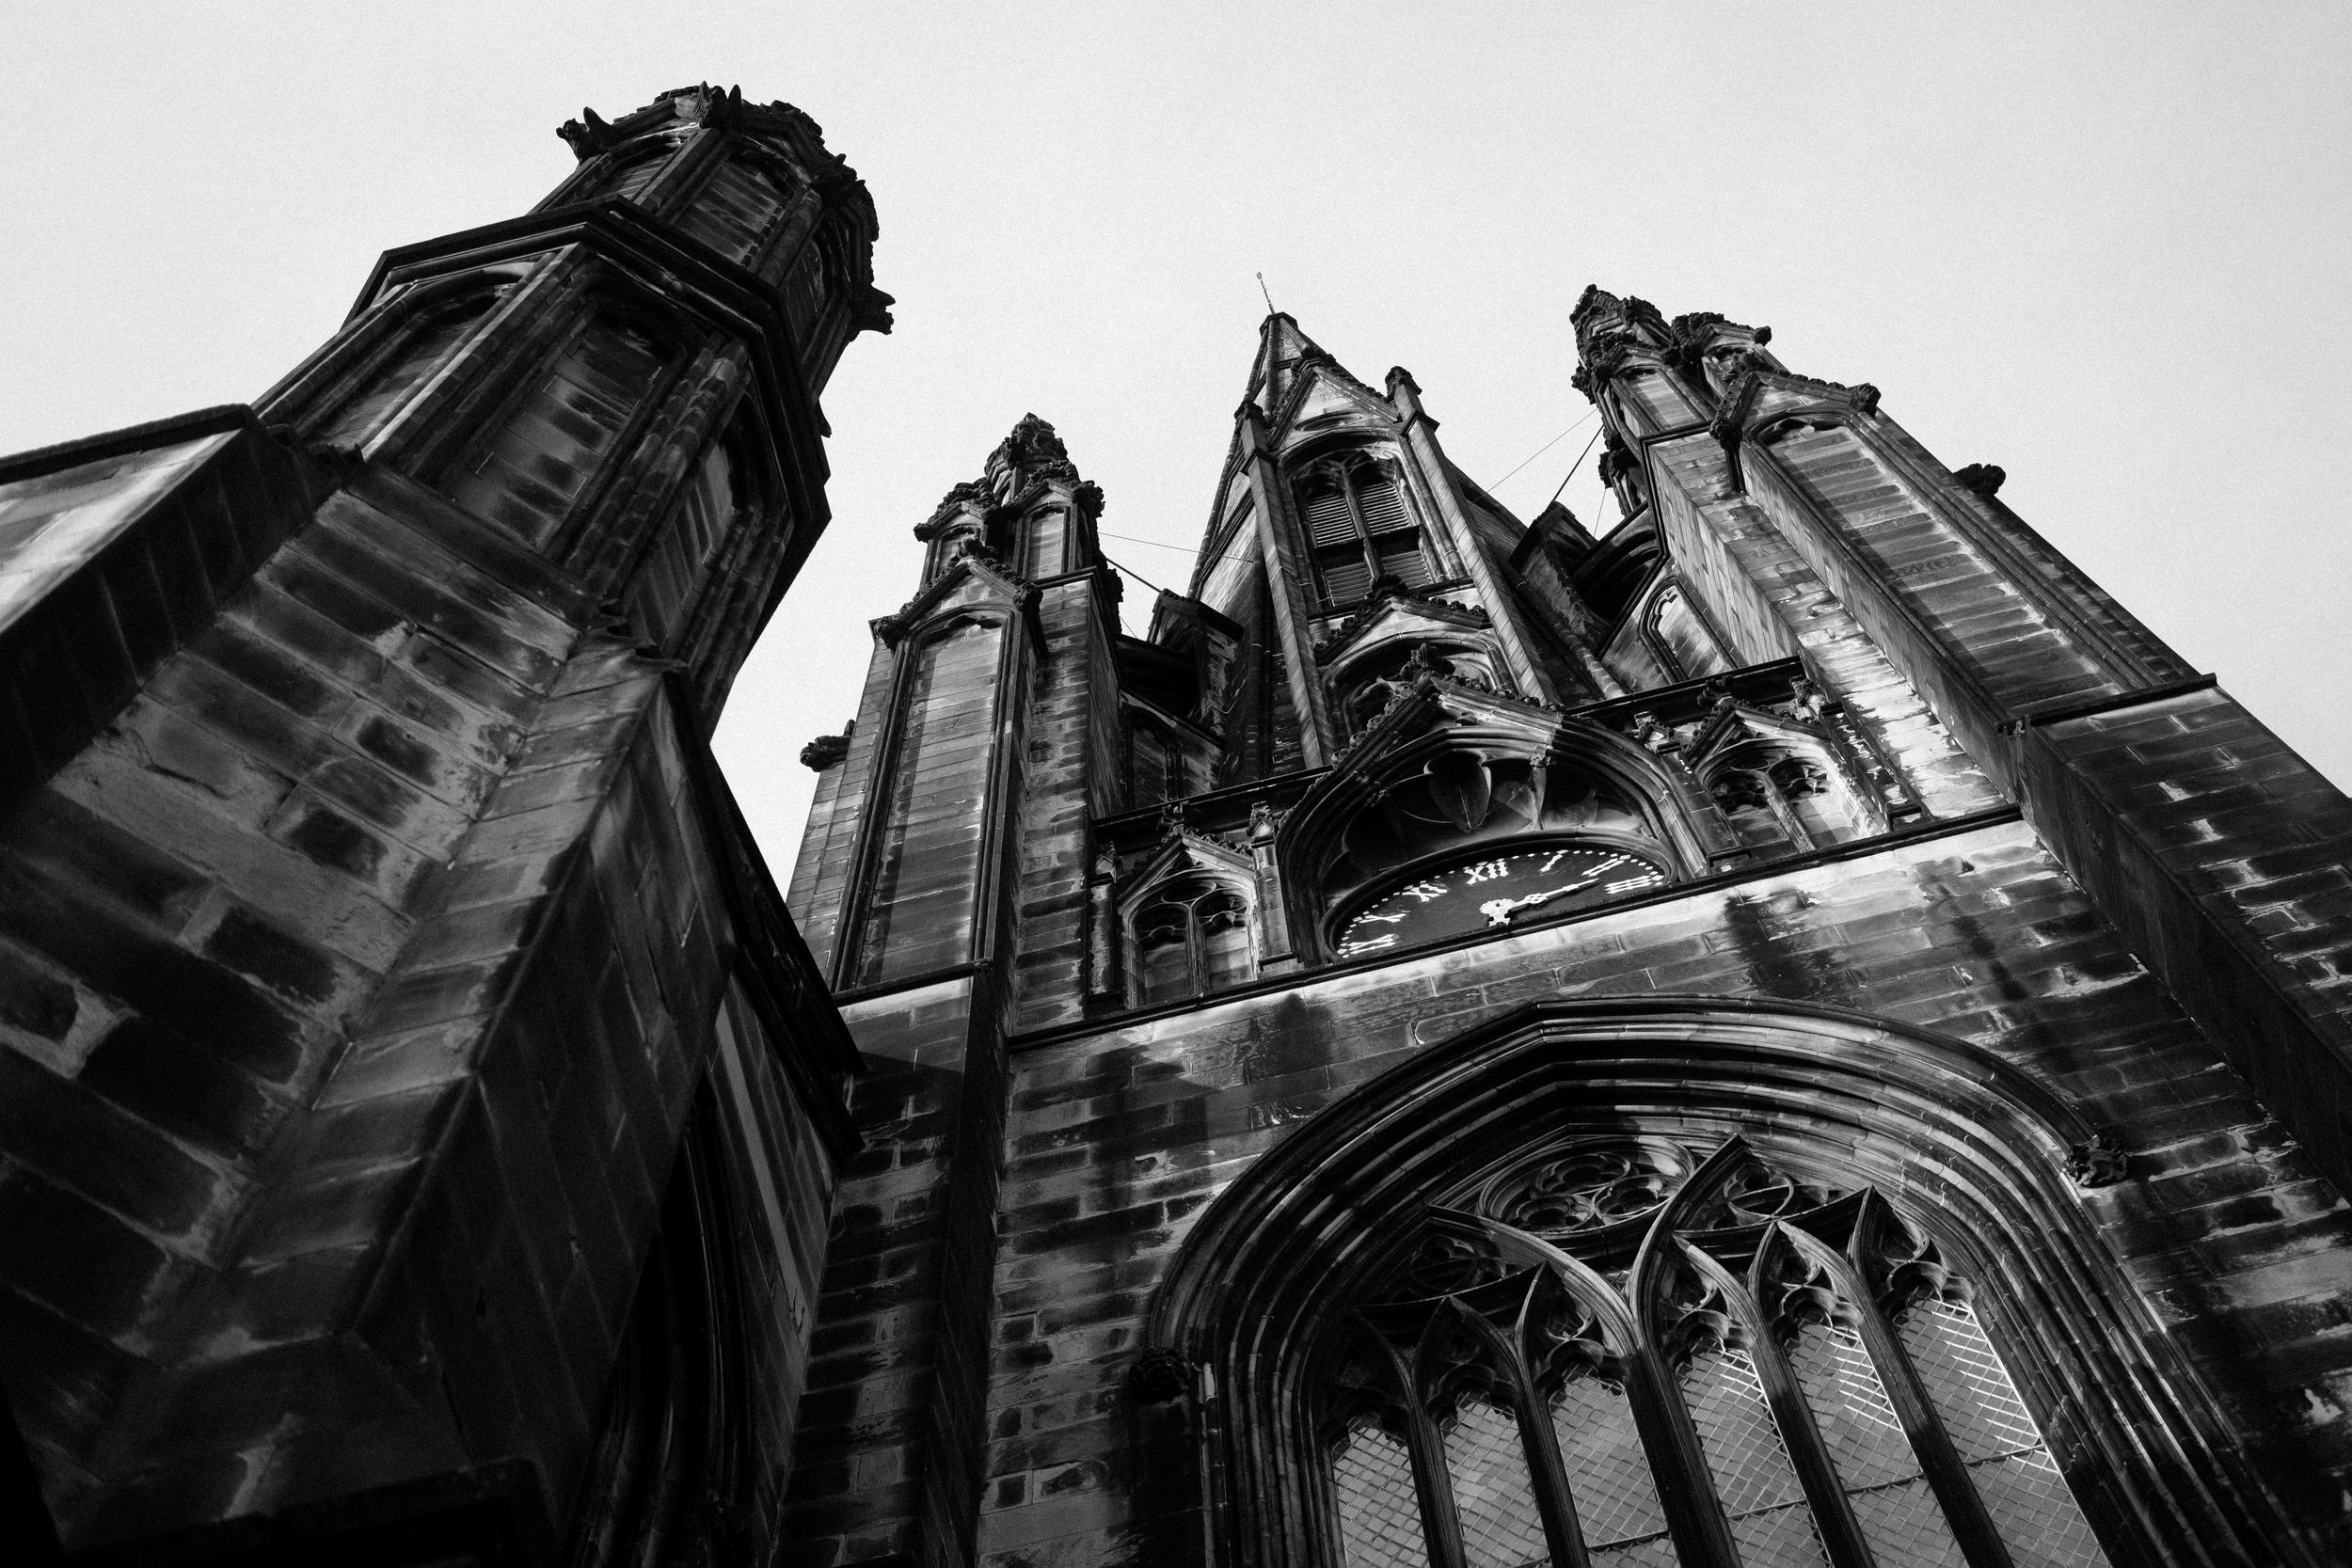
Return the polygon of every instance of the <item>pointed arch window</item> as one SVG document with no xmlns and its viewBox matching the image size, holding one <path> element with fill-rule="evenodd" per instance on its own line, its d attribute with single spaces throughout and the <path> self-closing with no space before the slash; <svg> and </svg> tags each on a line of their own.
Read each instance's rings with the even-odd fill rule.
<svg viewBox="0 0 2352 1568">
<path fill-rule="evenodd" d="M 743 431 L 739 426 L 723 431 L 711 440 L 689 474 L 669 525 L 660 531 L 630 586 L 628 607 L 632 620 L 656 641 L 666 641 L 688 620 L 713 565 L 754 501 L 753 473 Z"/>
<path fill-rule="evenodd" d="M 2099 1568 L 2107 1561 L 1971 1304 L 1970 1285 L 1947 1268 L 1926 1231 L 1872 1189 L 1841 1192 L 1776 1169 L 1737 1136 L 1708 1156 L 1661 1138 L 1581 1139 L 1488 1183 L 1472 1212 L 1436 1211 L 1380 1300 L 1346 1313 L 1325 1357 L 1316 1386 L 1331 1561 L 1352 1568 L 1630 1568 L 1680 1563 L 1688 1568 Z"/>
<path fill-rule="evenodd" d="M 494 307 L 502 291 L 484 287 L 425 310 L 404 328 L 400 342 L 367 377 L 362 388 L 318 436 L 322 443 L 337 446 L 359 443 L 374 433 L 385 418 L 407 399 L 448 356 Z"/>
<path fill-rule="evenodd" d="M 1357 451 L 1315 465 L 1301 480 L 1296 497 L 1323 604 L 1331 607 L 1360 601 L 1379 577 L 1391 577 L 1413 588 L 1438 581 L 1437 564 L 1403 490 L 1401 475 L 1391 459 Z"/>
<path fill-rule="evenodd" d="M 1130 915 L 1129 931 L 1136 1004 L 1145 1006 L 1221 990 L 1252 978 L 1255 969 L 1250 930 L 1250 895 L 1234 880 L 1197 870 L 1170 878 L 1151 888 Z"/>
<path fill-rule="evenodd" d="M 1129 708 L 1128 719 L 1130 804 L 1137 807 L 1159 804 L 1189 794 L 1183 748 L 1175 735 L 1155 718 Z"/>
<path fill-rule="evenodd" d="M 1766 851 L 1802 853 L 1830 846 L 1872 831 L 1847 788 L 1824 760 L 1787 751 L 1776 755 L 1742 755 L 1724 767 L 1708 768 L 1705 774 L 1711 795 L 1744 845 Z"/>
<path fill-rule="evenodd" d="M 739 155 L 720 166 L 695 193 L 691 206 L 680 221 L 686 231 L 733 261 L 748 263 L 759 250 L 784 211 L 787 198 L 776 174 Z"/>
<path fill-rule="evenodd" d="M 539 382 L 476 447 L 447 491 L 453 500 L 508 527 L 533 544 L 545 544 L 556 533 L 634 420 L 675 355 L 649 327 L 620 312 L 599 312 L 564 346 Z"/>
<path fill-rule="evenodd" d="M 1736 665 L 1704 614 L 1678 583 L 1670 581 L 1654 594 L 1642 621 L 1644 638 L 1670 682 L 1694 679 L 1725 672 Z"/>
</svg>

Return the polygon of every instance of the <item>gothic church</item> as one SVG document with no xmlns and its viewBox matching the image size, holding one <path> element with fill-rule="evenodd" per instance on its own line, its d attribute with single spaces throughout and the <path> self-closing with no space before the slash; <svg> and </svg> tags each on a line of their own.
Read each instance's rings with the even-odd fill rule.
<svg viewBox="0 0 2352 1568">
<path fill-rule="evenodd" d="M 771 877 L 707 750 L 731 678 L 826 522 L 820 390 L 855 336 L 889 326 L 866 190 L 800 111 L 699 86 L 564 127 L 579 166 L 530 214 L 388 253 L 339 333 L 262 399 L 0 461 L 0 1529 L 50 1563 L 1092 1568 L 2119 1568 L 2352 1560 L 2352 804 L 2001 503 L 1997 467 L 1947 467 L 1862 387 L 1791 371 L 1764 329 L 1587 289 L 1560 371 L 1596 405 L 1618 523 L 1597 538 L 1558 505 L 1522 521 L 1449 460 L 1412 375 L 1357 376 L 1279 313 L 1264 321 L 1187 592 L 1122 611 L 1096 531 L 1105 499 L 1034 415 L 919 524 L 921 579 L 882 614 L 855 721 L 804 752 L 819 785 L 797 865 Z"/>
</svg>

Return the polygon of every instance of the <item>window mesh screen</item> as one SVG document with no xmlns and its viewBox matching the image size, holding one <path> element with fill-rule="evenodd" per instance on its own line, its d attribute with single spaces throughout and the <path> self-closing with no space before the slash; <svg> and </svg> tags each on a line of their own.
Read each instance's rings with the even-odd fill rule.
<svg viewBox="0 0 2352 1568">
<path fill-rule="evenodd" d="M 1579 1520 L 1588 1546 L 1598 1547 L 1662 1537 L 1666 1520 L 1626 1394 L 1591 1377 L 1581 1377 L 1565 1384 L 1551 1403 L 1551 1418 Z M 1660 1541 L 1664 1561 L 1675 1560 L 1671 1546 Z"/>
<path fill-rule="evenodd" d="M 1741 1351 L 1717 1351 L 1695 1357 L 1681 1376 L 1682 1391 L 1746 1568 L 1821 1568 L 1825 1559 L 1804 1501 L 1802 1488 L 1767 1402 L 1754 1362 Z"/>
<path fill-rule="evenodd" d="M 1898 1335 L 2019 1568 L 2083 1568 L 2106 1562 L 2082 1513 L 2057 1469 L 2037 1428 L 1970 1307 L 1934 1298 L 1910 1307 L 1897 1322 Z"/>
<path fill-rule="evenodd" d="M 1468 1568 L 1521 1568 L 1522 1564 L 1549 1562 L 1548 1550 L 1517 1423 L 1511 1413 L 1486 1402 L 1466 1402 L 1445 1433 L 1444 1443 Z"/>
<path fill-rule="evenodd" d="M 1808 1323 L 1788 1351 L 1788 1360 L 1872 1553 L 1884 1561 L 1925 1565 L 1960 1564 L 1964 1560 L 1860 1337 L 1850 1329 Z"/>
<path fill-rule="evenodd" d="M 1403 1445 L 1366 1418 L 1350 1428 L 1346 1444 L 1332 1461 L 1334 1497 L 1348 1568 L 1426 1568 L 1427 1559 L 1409 1459 Z"/>
<path fill-rule="evenodd" d="M 2106 1559 L 1979 1318 L 1963 1299 L 1882 1309 L 1861 1276 L 1924 1245 L 1915 1235 L 1880 1236 L 1882 1198 L 1836 1215 L 1833 1192 L 1750 1156 L 1704 1191 L 1649 1200 L 1651 1242 L 1678 1245 L 1690 1266 L 1681 1274 L 1602 1274 L 1518 1259 L 1504 1243 L 1519 1229 L 1523 1182 L 1514 1171 L 1489 1181 L 1476 1200 L 1483 1231 L 1460 1216 L 1434 1216 L 1381 1278 L 1349 1330 L 1365 1338 L 1336 1386 L 1346 1398 L 1427 1401 L 1437 1441 L 1412 1448 L 1364 1416 L 1331 1460 L 1337 1531 L 1349 1565 L 1427 1562 L 1432 1540 L 1460 1568 L 1532 1568 L 1550 1562 L 1541 1508 L 1566 1494 L 1592 1568 L 1685 1568 L 1667 1525 L 1667 1503 L 1720 1515 L 1731 1537 L 1725 1568 L 1829 1568 L 1832 1538 L 1884 1568 L 1973 1568 L 1953 1519 L 1985 1550 L 1988 1519 L 2016 1568 L 2107 1568 Z M 1820 1212 L 1823 1243 L 1852 1244 L 1855 1265 L 1787 1233 L 1765 1243 L 1798 1250 L 1777 1259 L 1708 1227 L 1729 1212 Z M 1244 922 L 1248 906 L 1197 873 L 1184 900 L 1199 943 L 1221 915 Z M 1533 1474 L 1518 1410 L 1546 1420 L 1562 1468 Z M 1643 1441 L 1687 1416 L 1696 1449 L 1680 1436 L 1652 1451 Z M 1468 1335 L 1445 1314 L 1475 1314 L 1509 1336 Z M 1937 1418 L 1915 1403 L 1915 1373 Z M 1388 1346 L 1389 1360 L 1359 1354 L 1375 1341 Z M 1953 1441 L 1921 1442 L 1940 1421 Z M 1834 1517 L 1816 1519 L 1807 1484 Z M 1422 1528 L 1422 1496 L 1438 1511 Z"/>
</svg>

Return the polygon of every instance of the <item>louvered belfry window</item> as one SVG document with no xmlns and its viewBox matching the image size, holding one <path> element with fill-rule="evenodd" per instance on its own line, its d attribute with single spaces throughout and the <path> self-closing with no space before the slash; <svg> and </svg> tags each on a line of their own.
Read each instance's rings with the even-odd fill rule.
<svg viewBox="0 0 2352 1568">
<path fill-rule="evenodd" d="M 1363 599 L 1376 578 L 1386 575 L 1416 589 L 1437 580 L 1438 574 L 1426 542 L 1403 492 L 1401 477 L 1391 461 L 1367 453 L 1357 452 L 1319 463 L 1301 479 L 1296 494 L 1323 605 L 1332 608 Z"/>
<path fill-rule="evenodd" d="M 1666 1139 L 1635 1135 L 1581 1138 L 1494 1179 L 1466 1211 L 1436 1210 L 1372 1302 L 1349 1311 L 1327 1348 L 1317 1384 L 1334 1558 L 1353 1568 L 2101 1568 L 2107 1561 L 1972 1306 L 1970 1285 L 1946 1266 L 1928 1234 L 1874 1190 L 1841 1191 L 1777 1170 L 1738 1137 L 1710 1153 Z"/>
</svg>

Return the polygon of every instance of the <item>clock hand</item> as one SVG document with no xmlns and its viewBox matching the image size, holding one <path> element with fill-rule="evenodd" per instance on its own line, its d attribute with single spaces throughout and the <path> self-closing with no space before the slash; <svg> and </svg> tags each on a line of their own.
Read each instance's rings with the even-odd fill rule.
<svg viewBox="0 0 2352 1568">
<path fill-rule="evenodd" d="M 1528 895 L 1517 901 L 1519 908 L 1534 907 L 1568 894 L 1580 891 L 1596 883 L 1599 879 L 1596 877 L 1572 884 Z"/>
<path fill-rule="evenodd" d="M 1507 926 L 1512 915 L 1519 910 L 1537 907 L 1553 899 L 1593 885 L 1599 878 L 1591 878 L 1582 881 L 1509 900 L 1500 899 L 1489 900 L 1480 905 L 1480 910 L 1493 926 Z"/>
</svg>

